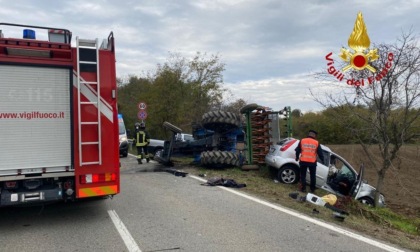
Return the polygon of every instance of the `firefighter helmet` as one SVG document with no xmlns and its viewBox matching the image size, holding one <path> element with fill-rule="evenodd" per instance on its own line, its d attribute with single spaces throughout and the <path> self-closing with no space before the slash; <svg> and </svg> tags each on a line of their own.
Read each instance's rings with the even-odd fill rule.
<svg viewBox="0 0 420 252">
<path fill-rule="evenodd" d="M 143 129 L 145 129 L 146 126 L 144 122 L 141 122 L 139 127 Z"/>
</svg>

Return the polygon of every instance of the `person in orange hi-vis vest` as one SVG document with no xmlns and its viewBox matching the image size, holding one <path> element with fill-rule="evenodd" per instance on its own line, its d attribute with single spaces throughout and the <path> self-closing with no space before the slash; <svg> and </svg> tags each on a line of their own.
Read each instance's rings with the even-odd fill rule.
<svg viewBox="0 0 420 252">
<path fill-rule="evenodd" d="M 316 139 L 317 135 L 317 132 L 313 130 L 309 130 L 308 136 L 300 141 L 298 145 L 295 150 L 296 154 L 296 161 L 299 161 L 300 169 L 300 184 L 301 188 L 299 189 L 303 192 L 306 192 L 306 175 L 308 168 L 310 173 L 310 189 L 313 194 L 315 190 L 316 181 L 316 177 L 317 155 L 323 164 L 324 160 L 323 153 L 321 147 L 319 143 Z"/>
</svg>

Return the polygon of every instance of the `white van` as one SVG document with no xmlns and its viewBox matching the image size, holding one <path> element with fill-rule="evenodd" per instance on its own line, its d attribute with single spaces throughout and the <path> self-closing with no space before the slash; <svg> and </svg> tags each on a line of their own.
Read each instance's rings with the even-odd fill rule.
<svg viewBox="0 0 420 252">
<path fill-rule="evenodd" d="M 128 153 L 128 146 L 129 146 L 128 142 L 126 129 L 123 118 L 122 114 L 118 114 L 119 132 L 119 152 L 120 156 L 125 157 L 127 157 Z"/>
</svg>

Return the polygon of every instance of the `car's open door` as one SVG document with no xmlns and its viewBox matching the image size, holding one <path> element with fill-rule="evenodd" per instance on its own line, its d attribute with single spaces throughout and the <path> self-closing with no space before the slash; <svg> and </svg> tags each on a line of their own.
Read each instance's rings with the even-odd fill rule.
<svg viewBox="0 0 420 252">
<path fill-rule="evenodd" d="M 363 180 L 364 169 L 364 165 L 363 163 L 360 165 L 360 169 L 355 181 L 350 192 L 350 194 L 354 197 L 352 198 L 357 198 L 357 194 L 359 193 Z"/>
</svg>

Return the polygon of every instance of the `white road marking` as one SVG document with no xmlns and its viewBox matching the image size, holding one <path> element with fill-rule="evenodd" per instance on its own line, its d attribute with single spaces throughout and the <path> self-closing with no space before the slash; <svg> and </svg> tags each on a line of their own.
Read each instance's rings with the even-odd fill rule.
<svg viewBox="0 0 420 252">
<path fill-rule="evenodd" d="M 305 215 L 292 211 L 288 209 L 262 200 L 245 194 L 229 188 L 221 186 L 217 186 L 220 188 L 250 200 L 272 208 L 277 210 L 291 215 L 331 230 L 336 232 L 347 236 L 364 242 L 382 249 L 387 251 L 398 252 L 402 252 L 404 251 L 393 247 L 365 237 L 360 235 L 338 227 L 325 223 L 309 217 Z M 201 178 L 193 175 L 189 175 L 189 177 L 193 178 L 202 182 L 207 182 L 207 180 Z"/>
<path fill-rule="evenodd" d="M 141 252 L 141 251 L 136 242 L 127 229 L 115 211 L 116 210 L 108 210 L 108 212 L 114 224 L 117 229 L 127 248 L 129 252 Z"/>
</svg>

